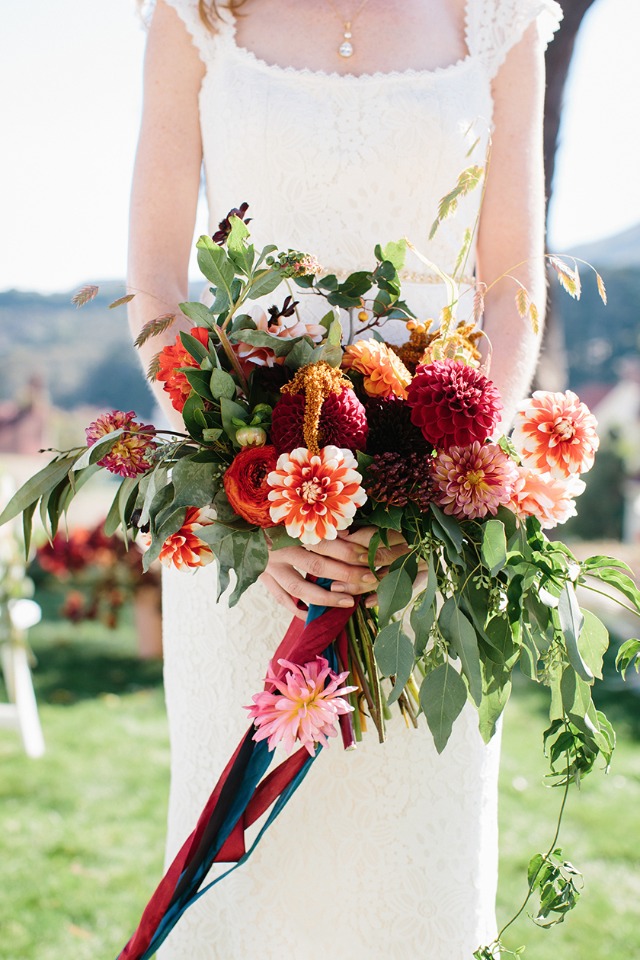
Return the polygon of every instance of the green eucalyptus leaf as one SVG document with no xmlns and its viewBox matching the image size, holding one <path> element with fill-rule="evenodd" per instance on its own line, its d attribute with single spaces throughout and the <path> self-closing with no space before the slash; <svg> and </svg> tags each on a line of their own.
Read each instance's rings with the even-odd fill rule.
<svg viewBox="0 0 640 960">
<path fill-rule="evenodd" d="M 235 382 L 231 376 L 223 370 L 216 368 L 211 372 L 209 385 L 212 396 L 216 400 L 222 397 L 229 399 L 233 399 L 236 394 L 236 386 Z"/>
<path fill-rule="evenodd" d="M 630 666 L 634 665 L 636 672 L 640 672 L 640 639 L 632 638 L 623 643 L 619 649 L 616 658 L 616 667 L 620 672 L 623 678 L 626 679 L 626 673 Z"/>
<path fill-rule="evenodd" d="M 505 708 L 511 692 L 511 672 L 497 665 L 485 662 L 482 666 L 483 686 L 483 696 L 479 708 L 479 730 L 484 742 L 488 743 L 496 733 L 497 723 Z"/>
<path fill-rule="evenodd" d="M 231 300 L 231 286 L 236 272 L 225 250 L 213 241 L 210 236 L 202 235 L 196 243 L 198 264 L 201 271 L 206 278 L 217 287 L 216 300 L 223 296 L 228 305 Z"/>
<path fill-rule="evenodd" d="M 173 468 L 172 475 L 172 482 L 175 489 L 175 496 L 173 502 L 174 509 L 185 507 L 195 507 L 200 508 L 211 504 L 220 485 L 219 476 L 214 464 L 207 462 L 195 462 L 189 457 L 181 459 Z"/>
<path fill-rule="evenodd" d="M 565 640 L 568 655 L 571 665 L 580 678 L 588 682 L 593 681 L 593 674 L 584 660 L 580 649 L 579 638 L 584 620 L 572 585 L 565 583 L 560 594 L 557 612 L 560 626 Z"/>
<path fill-rule="evenodd" d="M 314 354 L 314 345 L 306 338 L 302 338 L 297 342 L 293 348 L 288 354 L 285 360 L 285 366 L 290 369 L 297 370 L 304 366 L 312 361 Z"/>
<path fill-rule="evenodd" d="M 507 560 L 507 545 L 504 525 L 500 520 L 490 518 L 482 527 L 482 558 L 492 577 L 505 567 Z"/>
<path fill-rule="evenodd" d="M 204 360 L 209 358 L 209 351 L 206 346 L 202 344 L 199 340 L 187 332 L 181 331 L 179 335 L 183 346 L 189 355 L 200 364 Z"/>
<path fill-rule="evenodd" d="M 101 437 L 93 444 L 86 449 L 75 461 L 72 468 L 75 472 L 86 468 L 104 457 L 108 454 L 122 434 L 126 432 L 123 428 L 119 428 Z"/>
<path fill-rule="evenodd" d="M 424 679 L 421 685 L 419 695 L 420 703 L 433 737 L 436 750 L 441 754 L 446 746 L 452 731 L 453 724 L 461 712 L 467 700 L 467 690 L 464 682 L 451 663 L 447 662 L 435 668 Z"/>
<path fill-rule="evenodd" d="M 76 456 L 68 456 L 50 463 L 31 478 L 16 492 L 0 515 L 0 525 L 12 520 L 28 507 L 35 503 L 46 493 L 57 486 L 77 461 Z"/>
<path fill-rule="evenodd" d="M 475 629 L 460 608 L 455 598 L 451 597 L 444 604 L 438 618 L 438 625 L 443 636 L 460 658 L 464 675 L 468 681 L 470 695 L 476 704 L 480 704 L 482 697 L 482 681 L 478 643 Z"/>
<path fill-rule="evenodd" d="M 248 298 L 254 300 L 272 293 L 280 284 L 283 280 L 282 271 L 269 268 L 255 274 L 249 285 Z"/>
<path fill-rule="evenodd" d="M 277 550 L 292 546 L 300 546 L 300 541 L 296 538 L 291 537 L 287 532 L 285 526 L 277 526 L 264 529 L 265 533 L 271 544 L 271 550 Z"/>
<path fill-rule="evenodd" d="M 268 348 L 277 357 L 286 357 L 301 340 L 305 340 L 306 337 L 281 338 L 261 330 L 243 329 L 233 334 L 233 342 L 245 343 L 257 348 Z"/>
<path fill-rule="evenodd" d="M 190 301 L 181 303 L 179 305 L 181 312 L 191 320 L 196 325 L 210 328 L 215 319 L 210 310 L 201 302 Z"/>
<path fill-rule="evenodd" d="M 603 658 L 609 644 L 609 632 L 603 623 L 590 610 L 582 610 L 584 621 L 579 637 L 579 645 L 582 656 L 592 674 L 599 679 L 603 678 L 602 670 Z"/>
<path fill-rule="evenodd" d="M 383 578 L 377 589 L 379 609 L 379 622 L 381 627 L 386 626 L 393 614 L 403 609 L 410 602 L 412 593 L 412 580 L 406 569 L 402 567 L 391 571 Z"/>
<path fill-rule="evenodd" d="M 401 621 L 387 625 L 379 632 L 374 645 L 374 654 L 379 669 L 382 675 L 395 677 L 395 684 L 387 701 L 390 706 L 397 700 L 410 677 L 414 665 L 413 644 L 403 630 Z"/>
<path fill-rule="evenodd" d="M 210 389 L 210 384 L 211 374 L 207 371 L 194 368 L 180 368 L 193 390 L 201 397 L 205 400 L 213 401 L 213 397 Z"/>
<path fill-rule="evenodd" d="M 422 656 L 426 648 L 435 618 L 436 612 L 434 603 L 437 589 L 437 580 L 432 553 L 428 558 L 427 586 L 419 596 L 411 611 L 410 620 L 411 626 L 414 632 L 416 657 Z"/>
<path fill-rule="evenodd" d="M 37 505 L 37 501 L 35 501 L 23 510 L 22 518 L 23 532 L 24 550 L 25 560 L 29 558 L 33 524 L 33 516 Z"/>
</svg>

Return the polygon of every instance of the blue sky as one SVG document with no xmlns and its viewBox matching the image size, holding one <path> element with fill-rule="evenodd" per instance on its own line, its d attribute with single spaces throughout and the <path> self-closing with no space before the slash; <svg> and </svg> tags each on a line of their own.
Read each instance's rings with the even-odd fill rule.
<svg viewBox="0 0 640 960">
<path fill-rule="evenodd" d="M 135 12 L 134 0 L 17 0 L 3 5 L 0 39 L 0 77 L 3 147 L 0 157 L 0 208 L 2 223 L 2 254 L 0 258 L 0 288 L 67 290 L 85 281 L 124 277 L 128 196 L 140 111 L 144 34 Z M 636 0 L 596 0 L 578 44 L 567 97 L 551 221 L 550 247 L 558 250 L 617 232 L 640 221 L 640 177 L 637 172 L 640 144 L 637 117 L 640 113 L 640 2 Z M 202 210 L 199 229 L 204 230 L 206 222 Z"/>
</svg>

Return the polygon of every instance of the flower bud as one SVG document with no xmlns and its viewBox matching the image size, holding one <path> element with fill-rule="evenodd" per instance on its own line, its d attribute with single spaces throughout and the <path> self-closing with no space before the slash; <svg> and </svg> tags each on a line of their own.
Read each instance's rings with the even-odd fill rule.
<svg viewBox="0 0 640 960">
<path fill-rule="evenodd" d="M 237 431 L 236 435 L 236 439 L 241 447 L 261 447 L 266 444 L 267 436 L 266 432 L 263 428 L 259 427 L 244 426 Z"/>
</svg>

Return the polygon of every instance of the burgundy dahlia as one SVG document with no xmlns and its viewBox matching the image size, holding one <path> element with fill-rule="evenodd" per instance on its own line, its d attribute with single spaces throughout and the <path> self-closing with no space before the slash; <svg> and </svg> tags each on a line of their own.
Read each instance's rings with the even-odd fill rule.
<svg viewBox="0 0 640 960">
<path fill-rule="evenodd" d="M 369 431 L 367 441 L 367 454 L 377 454 L 391 451 L 400 454 L 410 454 L 416 452 L 427 453 L 429 448 L 420 431 L 411 421 L 411 408 L 406 401 L 392 395 L 388 397 L 369 397 L 365 405 Z"/>
<path fill-rule="evenodd" d="M 475 369 L 459 361 L 446 360 L 418 366 L 414 377 L 408 389 L 407 401 L 412 409 L 411 414 L 412 423 L 419 427 L 425 439 L 435 447 L 445 451 L 454 446 L 466 447 L 476 441 L 482 443 L 489 438 L 499 421 L 502 403 L 499 393 L 493 382 Z"/>
<path fill-rule="evenodd" d="M 434 496 L 434 487 L 431 471 L 431 459 L 424 453 L 413 453 L 407 456 L 392 452 L 385 452 L 376 455 L 366 471 L 364 486 L 367 494 L 372 500 L 391 506 L 405 507 L 409 503 L 414 503 L 421 512 L 426 512 Z"/>
<path fill-rule="evenodd" d="M 320 446 L 332 445 L 353 450 L 365 450 L 368 429 L 365 408 L 351 389 L 344 389 L 340 394 L 330 393 L 323 402 L 320 415 L 318 441 Z M 306 447 L 303 431 L 305 408 L 305 396 L 301 393 L 296 394 L 283 394 L 273 410 L 271 432 L 271 440 L 279 454 L 291 451 L 299 447 Z"/>
</svg>

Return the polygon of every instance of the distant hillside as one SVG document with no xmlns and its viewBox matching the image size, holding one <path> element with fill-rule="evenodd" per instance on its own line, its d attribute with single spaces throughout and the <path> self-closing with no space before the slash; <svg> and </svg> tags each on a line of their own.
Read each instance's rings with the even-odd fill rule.
<svg viewBox="0 0 640 960">
<path fill-rule="evenodd" d="M 573 248 L 568 252 L 575 256 L 597 265 L 619 268 L 631 266 L 640 266 L 640 224 L 639 224 L 613 236 L 600 239 L 591 243 Z"/>
</svg>

